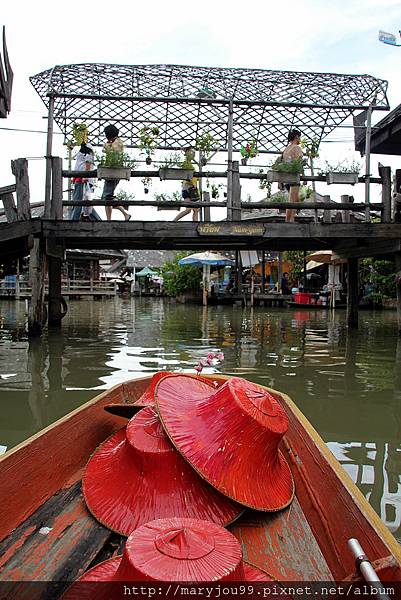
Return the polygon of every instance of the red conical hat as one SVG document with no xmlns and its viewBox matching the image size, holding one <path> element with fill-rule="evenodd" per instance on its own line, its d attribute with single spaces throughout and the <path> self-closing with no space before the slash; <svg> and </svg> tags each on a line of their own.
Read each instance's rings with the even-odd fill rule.
<svg viewBox="0 0 401 600">
<path fill-rule="evenodd" d="M 166 432 L 177 449 L 195 470 L 219 491 L 239 503 L 257 510 L 272 511 L 284 508 L 292 501 L 294 494 L 294 484 L 290 468 L 277 446 L 288 428 L 288 419 L 275 398 L 263 387 L 240 378 L 230 378 L 219 389 L 213 389 L 202 381 L 182 375 L 171 375 L 158 382 L 155 394 L 156 405 Z"/>
<path fill-rule="evenodd" d="M 80 588 L 78 582 L 115 582 L 119 581 L 132 582 L 138 581 L 181 582 L 195 583 L 199 582 L 242 581 L 275 581 L 270 575 L 259 569 L 244 562 L 240 543 L 230 532 L 211 522 L 185 518 L 172 518 L 155 520 L 139 527 L 128 537 L 123 556 L 107 560 L 88 571 L 68 590 L 63 599 L 84 598 L 91 596 L 73 594 Z M 94 591 L 87 589 L 88 594 Z"/>
<path fill-rule="evenodd" d="M 104 410 L 112 414 L 130 419 L 145 406 L 154 406 L 154 393 L 158 382 L 163 378 L 174 374 L 165 370 L 154 374 L 148 386 L 143 394 L 138 399 L 133 402 L 114 403 L 105 405 Z M 219 382 L 214 382 L 216 387 L 222 384 Z M 194 375 L 187 375 L 195 378 L 200 376 Z"/>
<path fill-rule="evenodd" d="M 128 424 L 126 428 L 119 430 L 98 448 L 87 464 L 83 477 L 83 494 L 89 510 L 103 524 L 112 530 L 127 536 L 135 529 L 141 525 L 156 518 L 181 517 L 200 518 L 224 525 L 234 521 L 244 509 L 217 492 L 195 473 L 175 449 L 170 442 L 162 427 L 158 416 L 151 407 L 145 407 Z"/>
</svg>

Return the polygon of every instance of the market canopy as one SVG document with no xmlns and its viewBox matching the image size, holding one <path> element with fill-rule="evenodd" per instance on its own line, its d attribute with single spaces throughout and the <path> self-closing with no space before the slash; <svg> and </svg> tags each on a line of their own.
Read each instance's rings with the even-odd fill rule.
<svg viewBox="0 0 401 600">
<path fill-rule="evenodd" d="M 139 131 L 147 124 L 160 130 L 157 142 L 158 149 L 181 149 L 195 142 L 197 137 L 205 133 L 212 135 L 220 151 L 227 151 L 229 136 L 232 127 L 233 150 L 239 150 L 242 144 L 256 139 L 259 152 L 281 152 L 287 141 L 287 135 L 290 127 L 298 127 L 306 138 L 320 141 L 350 116 L 374 103 L 374 109 L 388 110 L 387 82 L 369 75 L 357 75 L 279 71 L 256 69 L 215 68 L 169 65 L 72 64 L 56 66 L 31 77 L 30 81 L 48 109 L 52 103 L 54 119 L 67 140 L 70 136 L 74 122 L 86 122 L 88 129 L 90 143 L 100 146 L 104 141 L 103 131 L 106 124 L 113 123 L 119 127 L 121 136 L 128 147 L 139 147 Z"/>
<path fill-rule="evenodd" d="M 136 276 L 142 277 L 143 276 L 158 275 L 158 273 L 148 267 L 143 268 L 143 269 L 136 273 Z"/>
<path fill-rule="evenodd" d="M 206 251 L 206 252 L 192 254 L 179 260 L 179 265 L 201 265 L 222 266 L 233 265 L 233 261 L 225 256 L 220 254 Z"/>
</svg>

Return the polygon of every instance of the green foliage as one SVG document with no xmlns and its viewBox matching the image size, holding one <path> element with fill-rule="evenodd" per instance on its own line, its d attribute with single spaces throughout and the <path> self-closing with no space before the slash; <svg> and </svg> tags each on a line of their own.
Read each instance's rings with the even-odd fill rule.
<svg viewBox="0 0 401 600">
<path fill-rule="evenodd" d="M 280 155 L 272 164 L 270 168 L 274 171 L 290 173 L 302 174 L 305 163 L 305 160 L 301 157 L 299 157 L 289 161 L 283 161 Z"/>
<path fill-rule="evenodd" d="M 288 194 L 282 191 L 280 191 L 271 196 L 270 198 L 271 202 L 277 203 L 281 203 L 288 202 Z"/>
<path fill-rule="evenodd" d="M 306 200 L 311 198 L 313 194 L 313 188 L 309 186 L 305 185 L 301 185 L 300 187 L 299 194 L 299 198 L 301 201 Z"/>
<path fill-rule="evenodd" d="M 368 286 L 372 291 L 366 296 L 379 305 L 383 300 L 396 297 L 395 272 L 395 264 L 391 261 L 383 260 L 372 258 L 366 258 L 359 261 L 359 280 L 362 287 Z"/>
<path fill-rule="evenodd" d="M 248 159 L 253 158 L 257 156 L 259 152 L 258 153 L 257 143 L 256 139 L 254 139 L 249 143 L 243 144 L 240 149 L 240 153 L 242 157 Z"/>
<path fill-rule="evenodd" d="M 266 190 L 267 197 L 271 197 L 272 183 L 265 178 L 259 180 L 259 189 L 264 190 Z M 259 174 L 264 174 L 264 170 L 263 169 L 259 169 Z"/>
<path fill-rule="evenodd" d="M 135 200 L 135 194 L 124 191 L 125 190 L 119 190 L 115 196 L 120 202 L 124 202 L 125 201 L 127 202 Z"/>
<path fill-rule="evenodd" d="M 140 149 L 144 151 L 146 155 L 150 157 L 154 152 L 157 147 L 157 138 L 160 134 L 160 131 L 158 127 L 152 127 L 144 126 L 139 132 L 139 137 L 140 143 L 139 145 Z"/>
<path fill-rule="evenodd" d="M 283 254 L 283 260 L 292 264 L 291 275 L 291 281 L 295 282 L 300 279 L 303 273 L 304 267 L 304 255 L 303 251 L 284 251 Z"/>
<path fill-rule="evenodd" d="M 127 167 L 131 168 L 131 170 L 135 169 L 136 164 L 135 161 L 128 153 L 120 152 L 107 148 L 105 148 L 102 154 L 96 154 L 96 158 L 98 166 L 111 167 Z"/>
<path fill-rule="evenodd" d="M 165 263 L 162 268 L 162 274 L 164 281 L 164 288 L 168 296 L 175 296 L 186 292 L 199 290 L 202 276 L 200 267 L 191 265 L 179 265 L 178 261 L 182 258 L 192 253 L 193 252 L 177 252 L 173 260 Z"/>
<path fill-rule="evenodd" d="M 342 161 L 338 163 L 334 163 L 332 164 L 327 161 L 325 161 L 324 165 L 318 169 L 318 175 L 322 176 L 326 175 L 331 172 L 344 173 L 359 173 L 361 169 L 361 164 L 354 160 L 350 163 L 347 161 Z"/>
<path fill-rule="evenodd" d="M 195 147 L 207 156 L 209 155 L 218 148 L 218 144 L 214 137 L 210 133 L 209 131 L 206 131 L 196 138 Z"/>
<path fill-rule="evenodd" d="M 74 123 L 72 129 L 72 134 L 70 139 L 66 143 L 67 147 L 71 150 L 76 146 L 81 146 L 82 143 L 88 143 L 88 135 L 87 124 L 83 123 Z"/>
<path fill-rule="evenodd" d="M 155 194 L 154 197 L 156 201 L 167 202 L 180 202 L 182 199 L 180 192 L 175 192 L 171 194 L 165 193 Z"/>
<path fill-rule="evenodd" d="M 175 152 L 176 153 L 171 153 L 166 156 L 160 164 L 161 168 L 170 168 L 175 167 L 182 166 L 182 164 L 181 157 L 179 153 Z"/>
<path fill-rule="evenodd" d="M 305 152 L 306 156 L 310 159 L 318 158 L 319 154 L 319 142 L 318 138 L 315 137 L 311 140 L 305 137 L 304 136 L 301 140 L 301 147 Z"/>
</svg>

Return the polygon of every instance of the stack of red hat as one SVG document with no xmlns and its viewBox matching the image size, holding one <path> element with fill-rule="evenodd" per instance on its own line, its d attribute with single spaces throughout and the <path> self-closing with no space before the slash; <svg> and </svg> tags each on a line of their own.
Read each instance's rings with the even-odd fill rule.
<svg viewBox="0 0 401 600">
<path fill-rule="evenodd" d="M 83 479 L 83 491 L 88 508 L 101 523 L 113 530 L 129 537 L 124 556 L 99 565 L 83 576 L 97 581 L 106 580 L 158 581 L 253 580 L 270 577 L 259 570 L 245 568 L 239 543 L 223 527 L 236 519 L 246 507 L 262 511 L 277 511 L 289 505 L 294 497 L 294 483 L 290 469 L 278 447 L 288 427 L 288 419 L 276 399 L 264 388 L 240 378 L 231 378 L 223 383 L 192 375 L 160 373 L 155 375 L 144 395 L 135 403 L 137 412 L 124 428 L 113 435 L 97 449 L 87 465 Z"/>
</svg>

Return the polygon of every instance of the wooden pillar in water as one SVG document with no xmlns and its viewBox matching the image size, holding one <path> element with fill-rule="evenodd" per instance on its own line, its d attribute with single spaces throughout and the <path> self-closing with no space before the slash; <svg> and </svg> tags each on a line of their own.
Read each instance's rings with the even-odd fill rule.
<svg viewBox="0 0 401 600">
<path fill-rule="evenodd" d="M 397 300 L 397 318 L 398 324 L 397 322 L 398 335 L 401 335 L 401 252 L 397 252 L 395 255 L 396 282 Z"/>
<path fill-rule="evenodd" d="M 61 325 L 62 314 L 61 309 L 61 281 L 62 261 L 59 257 L 51 256 L 48 259 L 48 270 L 49 282 L 48 299 L 48 311 L 49 315 L 48 322 L 49 327 L 60 327 Z"/>
<path fill-rule="evenodd" d="M 28 323 L 28 332 L 29 336 L 36 336 L 41 335 L 45 320 L 45 310 L 44 301 L 45 283 L 46 259 L 43 242 L 39 238 L 35 238 L 33 246 L 30 255 L 30 274 L 32 290 L 32 295 L 29 308 Z"/>
<path fill-rule="evenodd" d="M 49 288 L 48 293 L 48 323 L 49 327 L 60 327 L 62 318 L 61 303 L 61 282 L 62 260 L 64 256 L 64 248 L 55 241 L 49 239 L 47 244 Z M 51 202 L 48 216 L 52 219 L 57 220 L 62 220 L 63 216 L 62 199 L 62 159 L 54 156 L 51 160 Z"/>
<path fill-rule="evenodd" d="M 262 291 L 263 295 L 265 293 L 266 281 L 265 269 L 266 265 L 266 255 L 265 250 L 262 250 L 262 256 L 261 267 L 262 271 L 261 276 L 261 283 Z"/>
<path fill-rule="evenodd" d="M 349 258 L 347 266 L 347 324 L 349 328 L 358 328 L 358 300 L 359 290 L 358 267 L 358 258 Z"/>
</svg>

